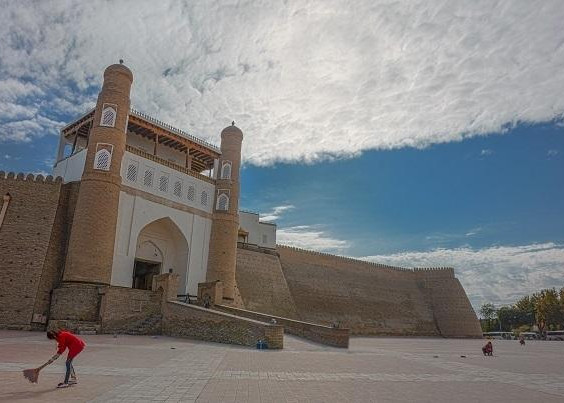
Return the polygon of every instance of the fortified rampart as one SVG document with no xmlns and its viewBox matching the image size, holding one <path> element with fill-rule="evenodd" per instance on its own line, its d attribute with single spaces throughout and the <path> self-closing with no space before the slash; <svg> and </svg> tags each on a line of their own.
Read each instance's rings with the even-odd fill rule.
<svg viewBox="0 0 564 403">
<path fill-rule="evenodd" d="M 288 289 L 299 320 L 327 325 L 336 324 L 350 328 L 353 335 L 406 335 L 460 337 L 481 337 L 480 326 L 462 287 L 455 277 L 453 268 L 406 269 L 278 245 L 282 278 L 277 271 L 277 265 L 262 253 L 238 249 L 238 286 L 246 308 L 274 315 L 286 304 L 268 298 L 271 289 Z M 246 274 L 240 276 L 239 271 Z"/>
<path fill-rule="evenodd" d="M 17 174 L 0 172 L 0 195 L 4 196 L 9 195 L 3 221 L 0 228 L 0 248 L 1 254 L 0 269 L 0 327 L 27 329 L 35 327 L 43 328 L 46 323 L 51 296 L 51 291 L 60 280 L 60 267 L 62 267 L 79 184 L 62 185 L 61 178 L 54 179 L 50 176 Z"/>
<path fill-rule="evenodd" d="M 294 302 L 283 273 L 278 256 L 249 250 L 239 247 L 237 253 L 236 282 L 244 305 L 248 310 L 266 313 L 273 315 L 294 319 L 299 319 Z"/>
</svg>

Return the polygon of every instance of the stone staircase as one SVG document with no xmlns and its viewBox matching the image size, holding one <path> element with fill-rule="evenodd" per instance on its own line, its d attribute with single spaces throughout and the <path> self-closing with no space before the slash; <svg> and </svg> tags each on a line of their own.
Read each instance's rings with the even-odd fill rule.
<svg viewBox="0 0 564 403">
<path fill-rule="evenodd" d="M 101 326 L 99 322 L 82 321 L 70 320 L 50 320 L 48 324 L 47 330 L 66 329 L 78 334 L 88 335 L 89 334 L 101 334 Z"/>
<path fill-rule="evenodd" d="M 162 316 L 151 316 L 139 321 L 138 321 L 133 325 L 130 323 L 128 327 L 129 329 L 120 333 L 124 333 L 132 335 L 152 335 L 161 334 Z M 134 328 L 136 330 L 130 330 Z"/>
</svg>

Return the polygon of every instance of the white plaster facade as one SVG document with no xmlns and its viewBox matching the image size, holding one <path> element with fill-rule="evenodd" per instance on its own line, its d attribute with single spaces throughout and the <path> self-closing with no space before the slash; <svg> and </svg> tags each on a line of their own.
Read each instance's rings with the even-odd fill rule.
<svg viewBox="0 0 564 403">
<path fill-rule="evenodd" d="M 240 211 L 239 214 L 240 227 L 243 231 L 248 232 L 246 239 L 246 243 L 256 245 L 262 247 L 274 249 L 276 248 L 276 223 L 260 222 L 259 214 L 245 211 Z"/>
<path fill-rule="evenodd" d="M 139 156 L 126 151 L 123 158 L 121 169 L 122 183 L 127 186 L 162 197 L 175 202 L 201 210 L 208 213 L 212 212 L 215 187 L 213 184 Z"/>
<path fill-rule="evenodd" d="M 215 185 L 205 181 L 129 152 L 125 152 L 121 167 L 122 184 L 126 186 L 173 202 L 189 208 L 193 213 L 149 200 L 141 195 L 132 194 L 122 191 L 120 195 L 111 284 L 117 286 L 132 287 L 135 259 L 161 263 L 161 273 L 172 271 L 180 276 L 178 294 L 186 294 L 197 295 L 197 284 L 206 281 L 206 276 L 211 228 L 211 216 L 215 191 Z M 57 162 L 53 169 L 53 175 L 62 177 L 64 183 L 80 181 L 83 173 L 87 150 L 85 149 Z M 149 144 L 144 145 L 142 138 L 131 136 L 139 143 L 131 144 L 138 148 L 150 151 Z M 147 182 L 146 177 L 147 170 L 151 172 L 152 179 Z M 175 155 L 167 154 L 170 158 Z"/>
<path fill-rule="evenodd" d="M 120 197 L 113 263 L 111 284 L 116 286 L 131 287 L 132 283 L 134 263 L 136 258 L 162 263 L 161 268 L 162 273 L 171 271 L 180 275 L 178 294 L 187 294 L 196 295 L 198 283 L 205 282 L 211 227 L 211 219 L 148 200 L 141 196 L 127 193 L 122 190 Z M 152 244 L 158 248 L 161 257 L 156 256 L 152 258 L 147 255 L 148 243 Z"/>
<path fill-rule="evenodd" d="M 84 170 L 84 166 L 86 158 L 87 149 L 82 149 L 82 150 L 68 157 L 61 160 L 56 163 L 53 169 L 53 176 L 55 177 L 59 176 L 63 178 L 63 182 L 65 183 L 77 181 L 80 181 Z"/>
</svg>

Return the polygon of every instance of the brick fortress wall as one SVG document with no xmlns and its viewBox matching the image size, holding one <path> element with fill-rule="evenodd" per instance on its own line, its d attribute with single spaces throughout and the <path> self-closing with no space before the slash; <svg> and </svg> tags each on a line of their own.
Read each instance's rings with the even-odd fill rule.
<svg viewBox="0 0 564 403">
<path fill-rule="evenodd" d="M 248 310 L 261 312 L 293 319 L 298 319 L 297 311 L 291 294 L 283 274 L 279 258 L 275 255 L 248 250 L 238 247 L 237 252 L 236 281 L 244 305 Z"/>
<path fill-rule="evenodd" d="M 399 335 L 465 337 L 481 337 L 479 324 L 463 289 L 451 269 L 414 270 L 383 265 L 288 247 L 278 246 L 284 282 L 280 288 L 288 287 L 300 320 L 327 325 L 335 323 L 350 329 L 352 335 Z M 262 257 L 238 259 L 237 271 L 242 266 L 246 276 L 236 279 L 246 308 L 261 307 L 260 312 L 275 314 L 279 308 L 277 302 L 264 297 L 264 271 L 272 271 L 273 265 L 260 264 Z M 271 281 L 280 282 L 277 276 L 271 276 Z M 258 252 L 244 251 L 245 254 L 261 254 Z"/>
<path fill-rule="evenodd" d="M 459 280 L 454 277 L 454 270 L 450 269 L 449 275 L 445 276 L 444 270 L 424 269 L 414 269 L 414 276 L 416 277 L 418 284 L 426 289 L 430 295 L 429 299 L 440 334 L 445 337 L 471 337 L 482 338 L 482 330 L 479 322 L 468 298 Z"/>
<path fill-rule="evenodd" d="M 162 326 L 162 292 L 155 292 L 148 290 L 142 290 L 120 287 L 107 287 L 102 298 L 100 311 L 101 325 L 101 333 L 108 333 L 137 334 L 161 334 Z"/>
<path fill-rule="evenodd" d="M 60 278 L 68 234 L 72 220 L 73 204 L 76 198 L 78 185 L 62 185 L 60 178 L 54 179 L 50 176 L 45 178 L 41 175 L 7 174 L 0 172 L 0 196 L 9 193 L 11 197 L 0 232 L 0 327 L 27 329 L 44 327 L 49 309 L 51 291 Z"/>
</svg>

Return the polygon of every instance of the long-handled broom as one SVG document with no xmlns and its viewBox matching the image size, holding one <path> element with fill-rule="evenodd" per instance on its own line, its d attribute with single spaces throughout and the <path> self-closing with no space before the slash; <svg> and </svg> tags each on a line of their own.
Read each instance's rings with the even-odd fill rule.
<svg viewBox="0 0 564 403">
<path fill-rule="evenodd" d="M 33 383 L 37 383 L 38 381 L 39 374 L 40 370 L 50 364 L 58 358 L 59 356 L 57 353 L 56 355 L 52 357 L 49 361 L 37 368 L 33 369 L 27 369 L 23 370 L 23 374 L 26 379 L 30 382 Z"/>
</svg>

